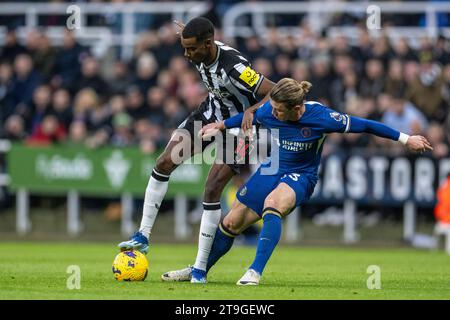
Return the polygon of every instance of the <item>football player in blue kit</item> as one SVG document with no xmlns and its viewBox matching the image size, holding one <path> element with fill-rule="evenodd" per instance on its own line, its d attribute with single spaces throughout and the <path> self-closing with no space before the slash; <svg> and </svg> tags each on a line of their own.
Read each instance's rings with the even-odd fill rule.
<svg viewBox="0 0 450 320">
<path fill-rule="evenodd" d="M 249 226 L 263 218 L 263 226 L 260 234 L 254 261 L 243 276 L 236 284 L 241 285 L 258 285 L 264 269 L 281 236 L 281 219 L 309 199 L 318 180 L 318 172 L 324 140 L 328 133 L 367 133 L 400 142 L 410 150 L 416 152 L 424 152 L 432 149 L 430 143 L 421 135 L 408 136 L 381 123 L 340 113 L 314 101 L 305 101 L 305 96 L 312 85 L 306 81 L 298 82 L 294 79 L 284 78 L 273 87 L 270 93 L 270 100 L 262 105 L 254 115 L 253 124 L 259 123 L 273 132 L 278 129 L 278 139 L 274 140 L 278 147 L 278 152 L 273 151 L 267 162 L 262 165 L 237 192 L 237 198 L 230 211 L 224 218 L 216 232 L 204 277 L 211 267 L 231 248 L 234 238 Z M 205 139 L 226 129 L 240 127 L 243 117 L 243 112 L 223 121 L 209 124 L 203 127 L 199 134 Z M 277 156 L 278 168 L 274 173 L 265 173 Z"/>
</svg>

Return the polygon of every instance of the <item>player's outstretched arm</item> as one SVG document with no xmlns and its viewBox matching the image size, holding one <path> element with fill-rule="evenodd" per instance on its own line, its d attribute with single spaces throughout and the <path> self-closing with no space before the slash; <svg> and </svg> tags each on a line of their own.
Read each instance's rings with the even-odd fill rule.
<svg viewBox="0 0 450 320">
<path fill-rule="evenodd" d="M 410 136 L 400 132 L 380 122 L 365 119 L 351 116 L 349 119 L 349 130 L 345 132 L 355 133 L 359 133 L 364 132 L 369 133 L 385 138 L 400 142 L 407 147 L 410 151 L 417 152 L 425 152 L 429 150 L 433 150 L 431 145 L 424 136 L 416 135 Z"/>
<path fill-rule="evenodd" d="M 242 120 L 244 116 L 244 113 L 240 113 L 236 115 L 223 121 L 218 122 L 214 123 L 211 123 L 205 126 L 199 131 L 198 136 L 204 139 L 208 138 L 217 134 L 222 130 L 233 128 L 237 128 L 241 126 Z M 253 117 L 252 124 L 256 124 L 256 121 L 257 117 Z"/>
</svg>

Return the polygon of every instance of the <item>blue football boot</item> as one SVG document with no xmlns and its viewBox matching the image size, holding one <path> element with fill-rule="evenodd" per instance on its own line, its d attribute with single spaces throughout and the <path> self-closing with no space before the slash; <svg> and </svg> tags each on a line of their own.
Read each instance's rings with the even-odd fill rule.
<svg viewBox="0 0 450 320">
<path fill-rule="evenodd" d="M 132 249 L 139 251 L 144 254 L 147 254 L 149 250 L 149 242 L 148 240 L 141 232 L 137 231 L 131 237 L 128 241 L 125 241 L 118 244 L 118 248 L 119 247 L 121 251 L 131 250 Z"/>
</svg>

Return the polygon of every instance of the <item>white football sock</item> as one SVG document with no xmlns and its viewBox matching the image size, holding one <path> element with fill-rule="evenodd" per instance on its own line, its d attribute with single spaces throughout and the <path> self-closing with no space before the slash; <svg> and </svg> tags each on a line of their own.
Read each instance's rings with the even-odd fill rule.
<svg viewBox="0 0 450 320">
<path fill-rule="evenodd" d="M 207 263 L 217 228 L 220 222 L 221 214 L 220 202 L 215 203 L 203 203 L 204 208 L 200 226 L 199 236 L 198 251 L 194 267 L 198 269 L 206 271 Z"/>
<path fill-rule="evenodd" d="M 161 174 L 154 169 L 150 178 L 146 189 L 143 207 L 143 214 L 139 231 L 145 236 L 149 238 L 152 228 L 160 207 L 161 203 L 164 198 L 168 188 L 168 181 L 170 176 Z"/>
</svg>

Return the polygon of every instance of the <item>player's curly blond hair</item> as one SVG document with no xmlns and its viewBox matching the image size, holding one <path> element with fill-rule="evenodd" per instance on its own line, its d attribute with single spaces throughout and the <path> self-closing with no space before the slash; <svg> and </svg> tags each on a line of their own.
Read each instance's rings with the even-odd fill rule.
<svg viewBox="0 0 450 320">
<path fill-rule="evenodd" d="M 283 78 L 273 87 L 270 93 L 270 98 L 275 102 L 283 104 L 287 109 L 290 109 L 297 105 L 300 105 L 304 102 L 306 94 L 307 94 L 312 86 L 311 82 L 305 81 L 299 82 L 291 78 Z"/>
</svg>

